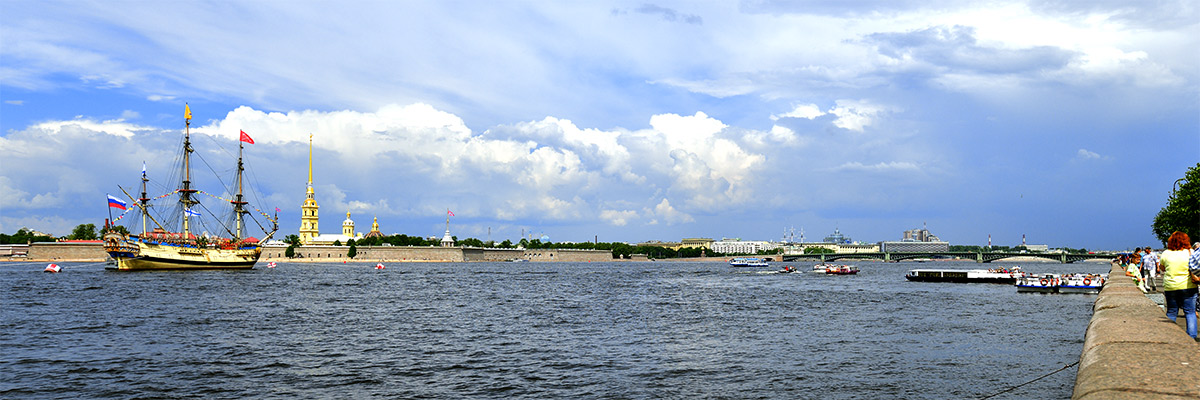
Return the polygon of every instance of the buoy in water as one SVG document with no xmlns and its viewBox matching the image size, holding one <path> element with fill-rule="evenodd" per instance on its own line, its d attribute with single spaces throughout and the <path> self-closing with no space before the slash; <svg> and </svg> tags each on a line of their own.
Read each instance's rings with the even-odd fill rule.
<svg viewBox="0 0 1200 400">
<path fill-rule="evenodd" d="M 276 263 L 274 262 L 270 262 L 267 264 L 267 268 L 274 268 L 276 267 Z"/>
<path fill-rule="evenodd" d="M 61 267 L 56 264 L 51 263 L 51 264 L 46 265 L 48 266 L 44 269 L 44 272 L 53 273 L 57 273 L 61 271 Z"/>
<path fill-rule="evenodd" d="M 375 267 L 375 269 L 380 270 L 385 269 L 385 267 L 382 263 L 378 263 Z"/>
</svg>

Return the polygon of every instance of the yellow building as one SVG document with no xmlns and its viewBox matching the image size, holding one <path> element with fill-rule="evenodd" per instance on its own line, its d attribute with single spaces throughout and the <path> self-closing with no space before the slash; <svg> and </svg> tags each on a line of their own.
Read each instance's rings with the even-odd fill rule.
<svg viewBox="0 0 1200 400">
<path fill-rule="evenodd" d="M 312 136 L 310 133 L 310 149 L 308 171 L 308 180 L 305 200 L 302 207 L 302 218 L 299 233 L 301 243 L 305 245 L 311 244 L 313 238 L 319 236 L 319 220 L 318 215 L 319 207 L 315 199 L 315 195 L 312 176 Z"/>
</svg>

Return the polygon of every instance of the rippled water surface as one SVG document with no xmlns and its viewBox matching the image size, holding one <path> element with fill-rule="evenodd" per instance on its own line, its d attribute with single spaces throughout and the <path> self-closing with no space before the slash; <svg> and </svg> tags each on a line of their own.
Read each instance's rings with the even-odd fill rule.
<svg viewBox="0 0 1200 400">
<path fill-rule="evenodd" d="M 977 268 L 1015 264 L 959 262 L 915 263 L 859 263 L 860 275 L 771 274 L 714 263 L 394 263 L 380 271 L 367 264 L 280 263 L 276 269 L 190 272 L 113 272 L 94 264 L 65 264 L 62 274 L 43 274 L 44 263 L 0 263 L 0 398 L 354 398 L 377 397 L 402 398 L 973 398 L 997 393 L 1077 361 L 1095 295 L 1018 294 L 1011 285 L 906 282 L 902 276 L 909 268 Z M 1069 398 L 1076 371 L 1073 367 L 996 398 Z M 1033 264 L 1022 265 L 1030 272 L 1108 272 L 1107 264 Z M 789 263 L 805 270 L 812 264 Z"/>
</svg>

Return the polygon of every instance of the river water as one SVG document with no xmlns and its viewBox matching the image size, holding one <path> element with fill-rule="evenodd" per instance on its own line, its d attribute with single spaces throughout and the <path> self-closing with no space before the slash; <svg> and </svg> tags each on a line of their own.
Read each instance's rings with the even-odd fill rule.
<svg viewBox="0 0 1200 400">
<path fill-rule="evenodd" d="M 44 263 L 0 263 L 0 398 L 633 398 L 894 398 L 915 399 L 976 398 L 1000 392 L 1078 361 L 1095 295 L 1018 294 L 1012 285 L 906 282 L 902 275 L 910 268 L 977 268 L 1017 265 L 997 262 L 857 263 L 862 272 L 855 276 L 758 273 L 769 269 L 732 268 L 722 263 L 621 262 L 613 263 L 391 263 L 382 271 L 369 264 L 282 263 L 270 270 L 262 263 L 250 271 L 114 272 L 95 264 L 64 264 L 62 274 L 43 274 Z M 1073 367 L 995 398 L 1070 398 L 1077 367 Z M 1107 272 L 1108 264 L 1031 264 L 1022 265 L 1028 272 Z M 786 263 L 808 270 L 812 263 Z"/>
</svg>

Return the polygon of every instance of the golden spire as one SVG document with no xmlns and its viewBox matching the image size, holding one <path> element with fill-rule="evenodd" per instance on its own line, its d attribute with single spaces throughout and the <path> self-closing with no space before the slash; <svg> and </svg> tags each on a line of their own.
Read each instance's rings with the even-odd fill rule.
<svg viewBox="0 0 1200 400">
<path fill-rule="evenodd" d="M 310 132 L 310 151 L 308 174 L 308 181 L 310 187 L 312 183 L 312 138 L 313 136 Z"/>
</svg>

